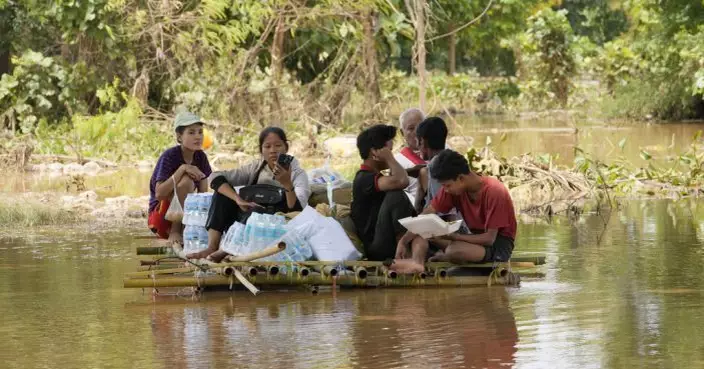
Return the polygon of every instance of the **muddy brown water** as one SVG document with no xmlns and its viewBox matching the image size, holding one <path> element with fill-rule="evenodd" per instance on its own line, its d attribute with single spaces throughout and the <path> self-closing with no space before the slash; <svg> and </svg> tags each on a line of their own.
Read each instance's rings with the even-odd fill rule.
<svg viewBox="0 0 704 369">
<path fill-rule="evenodd" d="M 550 223 L 522 221 L 518 228 L 517 251 L 546 253 L 545 278 L 524 280 L 520 288 L 458 288 L 411 290 L 360 290 L 322 291 L 317 296 L 305 291 L 267 292 L 255 297 L 245 292 L 212 292 L 196 300 L 186 295 L 152 297 L 149 291 L 122 288 L 123 273 L 134 271 L 137 263 L 133 247 L 149 245 L 152 241 L 134 238 L 145 234 L 143 227 L 95 231 L 90 225 L 20 229 L 4 224 L 0 226 L 0 368 L 339 368 L 485 368 L 663 368 L 704 368 L 704 202 L 693 199 L 626 201 L 616 210 L 602 214 L 587 214 L 574 223 L 560 218 Z M 1 189 L 9 197 L 20 182 L 28 188 L 52 188 L 44 179 L 24 177 Z M 671 140 L 671 134 L 647 139 L 653 146 Z M 130 186 L 138 180 L 126 179 Z"/>
<path fill-rule="evenodd" d="M 630 201 L 609 216 L 587 215 L 580 222 L 521 223 L 517 243 L 518 251 L 546 253 L 548 260 L 542 279 L 524 280 L 520 288 L 461 288 L 410 290 L 341 290 L 334 295 L 329 290 L 313 295 L 306 291 L 266 292 L 254 298 L 244 291 L 207 293 L 198 300 L 185 296 L 162 296 L 154 300 L 149 292 L 122 288 L 123 273 L 135 270 L 134 246 L 149 244 L 150 240 L 133 240 L 145 231 L 136 229 L 93 232 L 86 228 L 46 228 L 32 232 L 4 228 L 0 237 L 0 337 L 0 359 L 3 368 L 63 367 L 68 368 L 103 367 L 113 368 L 316 367 L 385 368 L 412 367 L 620 368 L 627 367 L 663 368 L 704 367 L 704 236 L 704 206 L 696 201 Z"/>
</svg>

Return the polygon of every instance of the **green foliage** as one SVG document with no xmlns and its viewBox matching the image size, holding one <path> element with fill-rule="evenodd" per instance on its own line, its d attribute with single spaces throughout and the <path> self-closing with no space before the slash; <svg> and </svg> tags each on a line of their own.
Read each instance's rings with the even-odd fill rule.
<svg viewBox="0 0 704 369">
<path fill-rule="evenodd" d="M 588 37 L 591 41 L 599 45 L 603 44 L 614 39 L 626 30 L 628 26 L 625 12 L 621 9 L 612 6 L 613 1 L 605 0 L 564 0 L 560 7 L 568 12 L 567 17 L 571 26 L 574 30 L 575 34 Z"/>
<path fill-rule="evenodd" d="M 571 79 L 576 73 L 575 51 L 573 47 L 573 32 L 567 20 L 565 10 L 555 11 L 549 8 L 539 11 L 528 19 L 528 30 L 503 44 L 519 49 L 520 63 L 521 91 L 532 106 L 540 106 L 546 103 L 550 105 L 554 102 L 563 107 L 567 105 L 572 85 Z"/>
<path fill-rule="evenodd" d="M 137 101 L 129 100 L 123 109 L 117 112 L 108 112 L 104 114 L 95 116 L 74 116 L 73 121 L 75 135 L 69 144 L 74 146 L 82 156 L 88 156 L 109 157 L 116 161 L 122 161 L 126 157 L 130 158 L 155 157 L 168 146 L 175 144 L 174 134 L 168 131 L 165 127 L 171 127 L 170 122 L 154 122 L 146 121 L 142 116 L 142 111 Z"/>
<path fill-rule="evenodd" d="M 0 122 L 4 122 L 6 126 L 17 127 L 24 133 L 31 133 L 40 119 L 58 119 L 77 104 L 71 88 L 72 77 L 68 74 L 65 68 L 59 64 L 52 58 L 44 56 L 40 53 L 29 50 L 20 56 L 12 59 L 14 66 L 13 74 L 4 74 L 0 80 Z"/>
<path fill-rule="evenodd" d="M 474 109 L 477 105 L 496 96 L 502 99 L 508 99 L 519 94 L 517 86 L 509 80 L 498 78 L 482 78 L 475 72 L 460 73 L 450 76 L 442 72 L 430 73 L 427 88 L 429 101 L 436 101 L 440 105 L 435 108 Z M 381 76 L 382 99 L 390 101 L 402 101 L 407 100 L 409 96 L 417 96 L 419 86 L 417 78 L 407 76 L 404 72 L 397 70 L 387 70 Z"/>
<path fill-rule="evenodd" d="M 704 84 L 704 26 L 700 26 L 704 18 L 704 6 L 701 2 L 679 1 L 656 2 L 649 0 L 633 0 L 628 3 L 627 9 L 634 26 L 632 30 L 622 38 L 606 44 L 598 62 L 601 77 L 614 97 L 605 102 L 606 111 L 612 114 L 640 118 L 651 116 L 662 119 L 682 119 L 704 117 L 704 101 L 702 95 Z"/>
<path fill-rule="evenodd" d="M 170 131 L 171 122 L 155 121 L 150 120 L 144 115 L 139 103 L 132 98 L 124 103 L 124 107 L 116 112 L 106 112 L 99 115 L 90 116 L 74 115 L 71 124 L 63 124 L 56 126 L 51 126 L 45 123 L 39 125 L 36 129 L 35 135 L 38 143 L 37 152 L 44 153 L 74 155 L 79 159 L 91 157 L 107 158 L 115 162 L 157 157 L 165 148 L 176 144 L 174 134 Z"/>
<path fill-rule="evenodd" d="M 656 157 L 642 148 L 640 154 L 641 159 L 648 165 L 637 167 L 621 158 L 609 164 L 593 159 L 591 155 L 576 147 L 575 169 L 583 173 L 599 186 L 615 190 L 618 194 L 627 194 L 640 192 L 651 195 L 669 195 L 674 193 L 679 196 L 697 195 L 704 180 L 704 143 L 701 130 L 693 138 L 691 144 L 677 155 L 662 157 Z M 626 143 L 625 138 L 618 143 L 621 151 Z"/>
</svg>

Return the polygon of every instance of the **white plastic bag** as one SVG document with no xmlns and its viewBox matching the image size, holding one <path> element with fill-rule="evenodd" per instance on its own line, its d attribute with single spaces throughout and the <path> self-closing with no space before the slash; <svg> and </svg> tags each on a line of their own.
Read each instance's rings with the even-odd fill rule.
<svg viewBox="0 0 704 369">
<path fill-rule="evenodd" d="M 173 196 L 171 200 L 170 205 L 164 217 L 167 220 L 171 222 L 182 222 L 184 214 L 183 208 L 179 201 L 177 194 L 176 181 L 172 176 L 173 184 Z"/>
<path fill-rule="evenodd" d="M 308 241 L 313 251 L 313 255 L 317 260 L 326 261 L 357 260 L 362 256 L 354 246 L 341 225 L 333 218 L 323 216 L 310 206 L 307 206 L 304 210 L 287 224 L 287 228 L 295 228 L 299 233 L 303 237 Z"/>
</svg>

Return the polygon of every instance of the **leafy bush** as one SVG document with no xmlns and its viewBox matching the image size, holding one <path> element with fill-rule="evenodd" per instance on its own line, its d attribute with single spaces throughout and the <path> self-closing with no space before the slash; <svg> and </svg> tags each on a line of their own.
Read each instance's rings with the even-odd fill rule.
<svg viewBox="0 0 704 369">
<path fill-rule="evenodd" d="M 3 74 L 0 80 L 0 120 L 6 127 L 19 128 L 21 132 L 28 133 L 33 131 L 40 119 L 60 119 L 66 112 L 75 108 L 77 103 L 70 86 L 72 82 L 71 77 L 64 67 L 59 64 L 52 58 L 44 56 L 40 53 L 28 50 L 19 57 L 13 57 L 14 70 L 12 74 Z"/>
<path fill-rule="evenodd" d="M 519 66 L 520 88 L 529 104 L 533 106 L 550 105 L 554 102 L 563 107 L 567 105 L 572 85 L 571 79 L 576 73 L 575 51 L 572 46 L 573 40 L 573 32 L 567 20 L 565 10 L 555 11 L 547 7 L 528 18 L 528 27 L 525 32 L 505 41 L 504 46 L 512 47 L 519 56 Z"/>
</svg>

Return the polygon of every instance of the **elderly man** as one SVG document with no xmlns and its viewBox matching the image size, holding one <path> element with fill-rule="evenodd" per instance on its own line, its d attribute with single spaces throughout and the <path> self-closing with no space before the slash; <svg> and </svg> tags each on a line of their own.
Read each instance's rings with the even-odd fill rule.
<svg viewBox="0 0 704 369">
<path fill-rule="evenodd" d="M 405 144 L 399 152 L 394 155 L 395 160 L 409 173 L 409 185 L 403 190 L 413 205 L 415 202 L 419 184 L 417 178 L 420 167 L 425 165 L 426 161 L 421 158 L 419 151 L 418 142 L 416 136 L 416 127 L 425 119 L 425 115 L 423 111 L 417 108 L 409 108 L 402 113 L 399 117 L 400 128 L 404 138 Z"/>
</svg>

